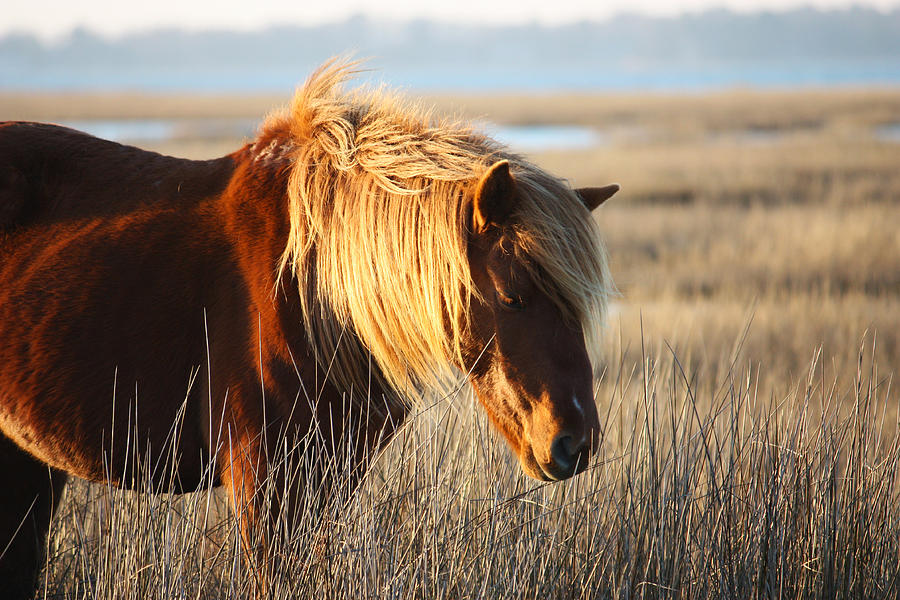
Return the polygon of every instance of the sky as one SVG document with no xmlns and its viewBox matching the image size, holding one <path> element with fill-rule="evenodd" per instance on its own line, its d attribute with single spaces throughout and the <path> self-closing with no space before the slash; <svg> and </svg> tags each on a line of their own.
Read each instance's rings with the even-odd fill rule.
<svg viewBox="0 0 900 600">
<path fill-rule="evenodd" d="M 884 10 L 900 6 L 900 0 L 438 0 L 279 0 L 143 0 L 5 0 L 0 22 L 0 35 L 13 31 L 32 33 L 48 40 L 61 37 L 78 26 L 112 37 L 136 31 L 162 27 L 174 27 L 191 30 L 216 29 L 250 30 L 277 24 L 302 24 L 311 25 L 338 21 L 361 14 L 378 18 L 407 20 L 423 18 L 439 21 L 492 24 L 537 22 L 543 24 L 556 24 L 586 20 L 601 20 L 619 12 L 633 12 L 663 16 L 723 7 L 742 12 L 758 10 L 783 10 L 804 6 L 828 9 L 862 5 Z"/>
</svg>

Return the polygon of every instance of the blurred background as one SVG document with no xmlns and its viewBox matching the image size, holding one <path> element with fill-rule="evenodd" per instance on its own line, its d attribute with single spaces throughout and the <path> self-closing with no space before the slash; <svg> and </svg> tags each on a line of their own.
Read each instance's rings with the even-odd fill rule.
<svg viewBox="0 0 900 600">
<path fill-rule="evenodd" d="M 163 0 L 138 6 L 105 0 L 70 2 L 13 0 L 0 21 L 0 119 L 52 120 L 107 138 L 175 155 L 204 159 L 231 151 L 250 139 L 265 114 L 283 104 L 311 70 L 335 54 L 370 58 L 361 82 L 389 84 L 444 111 L 466 117 L 551 171 L 579 186 L 619 182 L 623 191 L 596 215 L 607 237 L 614 275 L 620 291 L 607 326 L 611 375 L 616 376 L 639 365 L 643 349 L 677 353 L 692 378 L 715 388 L 734 365 L 778 396 L 806 380 L 815 353 L 823 379 L 852 384 L 861 343 L 875 344 L 881 367 L 892 373 L 900 363 L 900 5 L 897 1 L 762 2 L 697 0 L 624 2 L 469 1 L 440 4 L 387 0 L 377 3 L 337 0 L 313 7 L 298 3 L 179 2 Z"/>
</svg>

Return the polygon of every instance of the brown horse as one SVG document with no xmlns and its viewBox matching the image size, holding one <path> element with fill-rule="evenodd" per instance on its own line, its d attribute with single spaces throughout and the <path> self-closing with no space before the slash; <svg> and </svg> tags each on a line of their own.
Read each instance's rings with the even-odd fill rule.
<svg viewBox="0 0 900 600">
<path fill-rule="evenodd" d="M 592 210 L 615 192 L 618 186 L 575 190 L 465 125 L 435 120 L 424 111 L 382 92 L 341 91 L 351 65 L 330 63 L 314 74 L 283 113 L 269 118 L 256 141 L 225 157 L 204 162 L 177 159 L 99 139 L 55 125 L 5 122 L 0 130 L 0 478 L 10 485 L 0 498 L 0 582 L 20 596 L 30 596 L 50 518 L 67 475 L 133 487 L 128 443 L 152 464 L 175 445 L 175 477 L 154 482 L 162 489 L 193 491 L 214 464 L 214 482 L 227 486 L 244 537 L 262 519 L 257 488 L 271 474 L 266 459 L 277 436 L 314 426 L 338 438 L 352 428 L 356 457 L 365 457 L 390 437 L 422 390 L 444 387 L 454 374 L 465 373 L 495 426 L 504 434 L 526 474 L 546 481 L 568 478 L 585 467 L 599 436 L 589 353 L 612 286 Z M 360 407 L 358 421 L 345 419 L 347 406 Z"/>
</svg>

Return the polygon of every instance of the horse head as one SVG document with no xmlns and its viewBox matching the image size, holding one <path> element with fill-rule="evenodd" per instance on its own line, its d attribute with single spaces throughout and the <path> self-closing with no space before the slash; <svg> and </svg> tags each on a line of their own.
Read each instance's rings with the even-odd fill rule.
<svg viewBox="0 0 900 600">
<path fill-rule="evenodd" d="M 359 396 L 367 411 L 382 391 L 399 405 L 421 390 L 446 390 L 446 383 L 455 383 L 456 367 L 465 372 L 495 426 L 504 434 L 528 475 L 545 480 L 565 479 L 584 469 L 601 433 L 592 392 L 594 371 L 589 357 L 613 287 L 599 230 L 589 213 L 618 189 L 615 185 L 578 191 L 465 124 L 433 119 L 427 110 L 397 102 L 372 91 L 347 96 L 334 90 L 349 74 L 347 68 L 335 64 L 315 75 L 294 100 L 290 113 L 270 122 L 273 129 L 291 131 L 294 153 L 288 190 L 290 231 L 279 269 L 293 275 L 299 285 L 304 330 L 319 363 L 341 391 L 367 390 Z"/>
<path fill-rule="evenodd" d="M 540 480 L 559 480 L 568 478 L 585 469 L 592 451 L 599 443 L 600 427 L 593 397 L 593 372 L 581 322 L 575 321 L 541 284 L 541 269 L 517 242 L 519 223 L 516 216 L 520 195 L 508 161 L 495 163 L 479 181 L 473 196 L 468 254 L 472 278 L 478 291 L 470 299 L 470 322 L 463 360 L 471 382 L 492 423 L 501 431 L 516 454 L 525 473 Z M 575 191 L 586 207 L 584 218 L 590 218 L 589 213 L 618 190 L 617 185 Z"/>
</svg>

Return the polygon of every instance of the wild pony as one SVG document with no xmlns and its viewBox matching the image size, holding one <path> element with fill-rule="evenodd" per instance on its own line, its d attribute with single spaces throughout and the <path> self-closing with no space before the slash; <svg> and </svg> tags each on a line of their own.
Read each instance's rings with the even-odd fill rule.
<svg viewBox="0 0 900 600">
<path fill-rule="evenodd" d="M 390 437 L 422 390 L 441 389 L 453 374 L 465 374 L 496 428 L 503 433 L 526 474 L 544 480 L 565 479 L 584 469 L 599 436 L 590 356 L 612 285 L 601 240 L 590 211 L 614 193 L 619 186 L 575 190 L 463 123 L 434 119 L 426 111 L 385 91 L 343 90 L 354 65 L 331 61 L 312 75 L 286 110 L 268 118 L 254 142 L 223 158 L 198 162 L 174 158 L 107 141 L 55 125 L 9 122 L 0 126 L 0 479 L 16 483 L 0 495 L 0 581 L 21 596 L 30 595 L 50 518 L 67 475 L 133 487 L 128 444 L 152 465 L 175 443 L 176 476 L 154 484 L 176 491 L 195 490 L 212 463 L 217 484 L 226 486 L 243 535 L 261 523 L 259 483 L 270 476 L 266 459 L 277 436 L 314 425 L 333 437 L 352 431 L 356 456 L 367 456 Z M 359 408 L 356 421 L 343 418 L 348 405 Z M 290 504 L 290 489 L 277 501 Z"/>
</svg>

